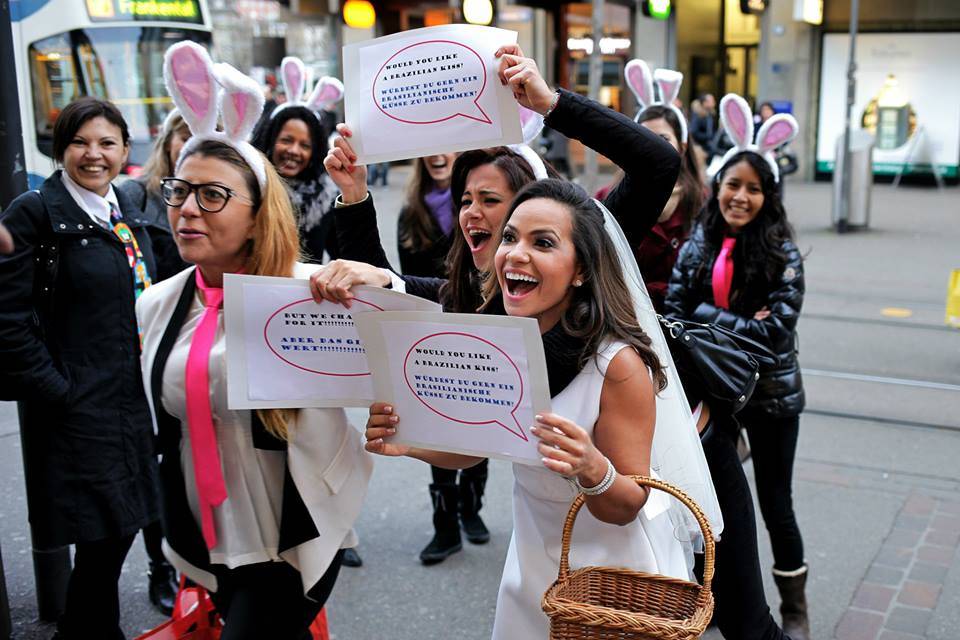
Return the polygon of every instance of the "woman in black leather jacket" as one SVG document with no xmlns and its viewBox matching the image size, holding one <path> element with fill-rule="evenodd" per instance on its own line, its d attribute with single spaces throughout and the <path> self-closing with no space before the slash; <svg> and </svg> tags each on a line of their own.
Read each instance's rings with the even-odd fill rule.
<svg viewBox="0 0 960 640">
<path fill-rule="evenodd" d="M 796 326 L 803 300 L 804 286 L 802 259 L 778 194 L 776 179 L 766 159 L 751 150 L 735 154 L 717 174 L 713 195 L 675 265 L 665 300 L 666 314 L 698 322 L 718 324 L 757 340 L 775 352 L 781 361 L 775 369 L 763 371 L 750 403 L 737 416 L 748 432 L 751 442 L 759 504 L 773 545 L 774 577 L 781 594 L 784 631 L 796 639 L 809 637 L 804 591 L 807 571 L 802 540 L 792 506 L 792 473 L 799 428 L 799 417 L 805 401 L 796 348 Z"/>
</svg>

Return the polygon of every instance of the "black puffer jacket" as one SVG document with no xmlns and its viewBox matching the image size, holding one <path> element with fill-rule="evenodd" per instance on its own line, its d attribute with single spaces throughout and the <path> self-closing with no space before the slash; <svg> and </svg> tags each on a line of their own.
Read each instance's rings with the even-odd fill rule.
<svg viewBox="0 0 960 640">
<path fill-rule="evenodd" d="M 803 410 L 805 398 L 797 355 L 796 327 L 803 301 L 804 287 L 802 256 L 793 241 L 784 241 L 780 248 L 786 255 L 786 261 L 779 281 L 767 287 L 736 291 L 730 296 L 734 301 L 730 310 L 715 306 L 711 282 L 712 268 L 719 249 L 708 244 L 702 226 L 697 226 L 686 244 L 682 247 L 670 280 L 665 302 L 666 314 L 698 322 L 717 324 L 747 336 L 769 347 L 780 359 L 779 367 L 769 370 L 761 370 L 761 377 L 748 406 L 773 417 L 787 417 L 799 414 Z M 765 320 L 754 320 L 754 314 L 764 307 L 771 312 Z"/>
</svg>

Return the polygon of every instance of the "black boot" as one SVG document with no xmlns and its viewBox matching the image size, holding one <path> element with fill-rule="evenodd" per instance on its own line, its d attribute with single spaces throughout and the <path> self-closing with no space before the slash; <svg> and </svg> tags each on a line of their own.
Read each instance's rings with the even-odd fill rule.
<svg viewBox="0 0 960 640">
<path fill-rule="evenodd" d="M 364 564 L 362 560 L 355 548 L 348 548 L 344 550 L 341 562 L 342 566 L 351 567 L 360 567 Z"/>
<path fill-rule="evenodd" d="M 457 514 L 457 507 L 458 497 L 455 485 L 441 484 L 430 484 L 430 493 L 433 504 L 433 520 L 435 533 L 429 544 L 420 552 L 420 558 L 423 564 L 430 565 L 442 562 L 450 555 L 461 550 L 462 545 Z"/>
<path fill-rule="evenodd" d="M 460 508 L 460 518 L 467 540 L 474 544 L 486 544 L 490 538 L 490 534 L 479 514 L 481 507 L 486 481 L 486 472 L 483 476 L 473 477 L 461 473 L 459 486 Z"/>
<path fill-rule="evenodd" d="M 162 613 L 168 616 L 172 614 L 178 588 L 176 572 L 172 565 L 165 561 L 150 562 L 149 569 L 149 598 L 152 604 Z"/>
<path fill-rule="evenodd" d="M 800 570 L 788 572 L 773 571 L 775 581 L 781 597 L 781 605 L 782 627 L 784 632 L 794 640 L 809 640 L 810 636 L 809 626 L 808 609 L 805 593 L 805 586 L 807 579 L 807 568 L 805 564 Z"/>
</svg>

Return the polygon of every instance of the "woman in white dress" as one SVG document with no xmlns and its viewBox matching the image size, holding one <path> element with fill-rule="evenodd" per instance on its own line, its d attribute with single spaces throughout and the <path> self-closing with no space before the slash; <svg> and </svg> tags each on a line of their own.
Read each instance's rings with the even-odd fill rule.
<svg viewBox="0 0 960 640">
<path fill-rule="evenodd" d="M 484 312 L 537 318 L 543 336 L 554 412 L 540 416 L 530 432 L 540 440 L 543 467 L 514 465 L 514 529 L 500 587 L 493 638 L 547 638 L 550 622 L 539 606 L 543 593 L 557 577 L 563 521 L 577 490 L 585 493 L 588 511 L 582 513 L 574 530 L 571 563 L 619 566 L 686 579 L 690 576 L 689 558 L 676 532 L 668 499 L 636 485 L 628 475 L 651 475 L 651 456 L 657 412 L 656 394 L 666 386 L 667 376 L 650 339 L 638 322 L 632 289 L 628 287 L 614 241 L 605 226 L 605 213 L 578 186 L 558 180 L 540 180 L 519 191 L 504 221 L 502 240 L 495 256 L 495 276 L 486 282 Z M 385 403 L 372 404 L 366 432 L 368 450 L 381 455 L 414 457 L 445 468 L 463 468 L 479 462 L 480 458 L 395 445 L 384 440 L 402 428 L 402 420 Z"/>
</svg>

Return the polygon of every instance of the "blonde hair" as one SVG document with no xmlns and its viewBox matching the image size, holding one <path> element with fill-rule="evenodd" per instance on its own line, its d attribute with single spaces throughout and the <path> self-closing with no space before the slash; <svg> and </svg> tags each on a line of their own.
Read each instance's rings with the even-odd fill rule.
<svg viewBox="0 0 960 640">
<path fill-rule="evenodd" d="M 245 273 L 251 275 L 289 277 L 293 275 L 294 265 L 300 258 L 300 241 L 293 207 L 284 183 L 270 162 L 265 159 L 266 185 L 262 195 L 255 175 L 237 151 L 223 142 L 208 140 L 202 142 L 190 151 L 189 155 L 197 154 L 225 162 L 236 168 L 243 175 L 255 202 L 260 202 L 254 213 L 253 237 L 249 246 Z M 257 414 L 267 431 L 272 435 L 283 440 L 289 440 L 288 425 L 296 415 L 298 409 L 258 409 Z"/>
<path fill-rule="evenodd" d="M 146 181 L 146 190 L 151 193 L 160 193 L 160 179 L 174 175 L 174 168 L 170 162 L 169 154 L 171 142 L 176 135 L 186 141 L 191 137 L 191 132 L 187 124 L 179 114 L 172 115 L 154 144 L 151 153 L 143 167 L 141 175 Z"/>
</svg>

